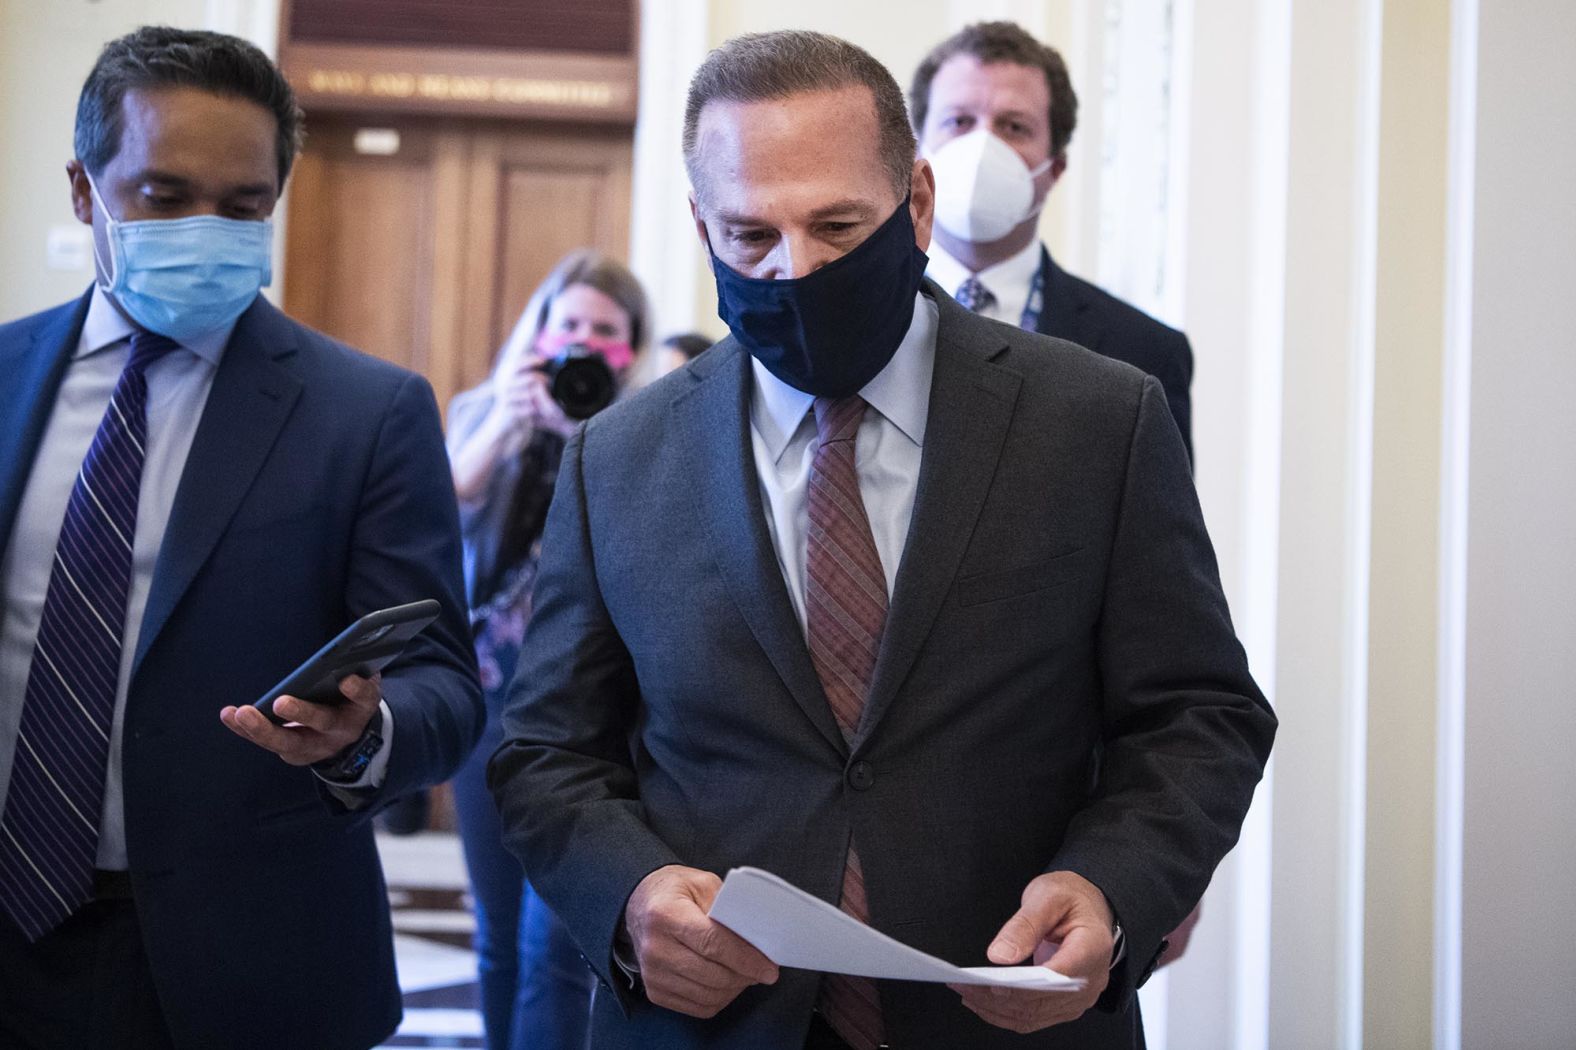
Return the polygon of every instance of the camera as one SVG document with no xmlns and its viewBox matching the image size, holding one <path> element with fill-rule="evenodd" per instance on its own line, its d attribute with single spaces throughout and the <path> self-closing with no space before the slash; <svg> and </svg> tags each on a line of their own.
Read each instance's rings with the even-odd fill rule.
<svg viewBox="0 0 1576 1050">
<path fill-rule="evenodd" d="M 616 380 L 602 353 L 586 345 L 577 343 L 568 345 L 539 366 L 547 379 L 549 392 L 570 419 L 586 420 L 612 403 L 616 394 Z"/>
</svg>

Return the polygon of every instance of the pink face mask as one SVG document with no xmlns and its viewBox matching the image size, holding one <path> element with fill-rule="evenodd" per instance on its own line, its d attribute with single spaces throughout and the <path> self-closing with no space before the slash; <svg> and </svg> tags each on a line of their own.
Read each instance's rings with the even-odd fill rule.
<svg viewBox="0 0 1576 1050">
<path fill-rule="evenodd" d="M 601 354 L 609 367 L 615 374 L 623 372 L 633 363 L 634 352 L 629 343 L 596 336 L 577 338 L 567 332 L 544 332 L 537 338 L 536 353 L 545 360 L 555 357 L 566 347 L 577 344 L 584 346 Z"/>
</svg>

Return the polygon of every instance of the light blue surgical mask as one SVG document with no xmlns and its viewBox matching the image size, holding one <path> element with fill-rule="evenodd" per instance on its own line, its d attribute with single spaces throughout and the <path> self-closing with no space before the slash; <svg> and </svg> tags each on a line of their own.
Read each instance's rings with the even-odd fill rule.
<svg viewBox="0 0 1576 1050">
<path fill-rule="evenodd" d="M 93 246 L 101 269 L 99 282 L 133 321 L 147 329 L 183 343 L 232 325 L 271 281 L 273 222 L 238 220 L 206 215 L 174 219 L 122 221 L 112 217 L 90 176 L 92 194 L 105 219 L 110 256 L 107 265 L 99 254 L 96 238 Z"/>
</svg>

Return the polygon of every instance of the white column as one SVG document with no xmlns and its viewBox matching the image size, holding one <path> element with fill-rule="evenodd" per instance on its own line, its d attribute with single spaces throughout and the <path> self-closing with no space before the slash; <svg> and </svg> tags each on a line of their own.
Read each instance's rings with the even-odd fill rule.
<svg viewBox="0 0 1576 1050">
<path fill-rule="evenodd" d="M 644 0 L 641 5 L 639 111 L 635 135 L 630 257 L 632 268 L 647 290 L 655 320 L 653 331 L 659 335 L 698 328 L 716 333 L 716 320 L 698 309 L 700 282 L 706 271 L 686 202 L 689 185 L 682 162 L 681 141 L 685 97 L 690 79 L 708 48 L 709 6 L 706 0 Z"/>
<path fill-rule="evenodd" d="M 1176 271 L 1183 324 L 1195 348 L 1196 366 L 1193 394 L 1196 479 L 1237 630 L 1261 687 L 1276 702 L 1281 515 L 1283 364 L 1286 337 L 1285 314 L 1287 154 L 1291 0 L 1214 0 L 1177 5 L 1175 39 L 1188 53 L 1177 57 L 1175 134 L 1186 129 L 1187 152 L 1174 155 L 1176 194 L 1171 228 L 1187 232 Z M 1204 916 L 1186 956 L 1168 969 L 1168 1050 L 1263 1050 L 1268 1044 L 1271 830 L 1276 778 L 1273 759 L 1243 829 L 1240 844 L 1219 868 L 1204 901 Z"/>
<path fill-rule="evenodd" d="M 1444 309 L 1438 597 L 1438 636 L 1435 831 L 1432 1046 L 1437 1050 L 1461 1050 L 1462 947 L 1465 729 L 1465 654 L 1467 595 L 1467 565 L 1474 243 L 1476 180 L 1478 65 L 1478 0 L 1454 0 L 1451 6 L 1449 169 L 1445 263 L 1446 296 Z"/>
<path fill-rule="evenodd" d="M 1276 829 L 1271 882 L 1269 1044 L 1275 1048 L 1361 1047 L 1364 842 L 1366 787 L 1368 568 L 1371 515 L 1374 254 L 1377 175 L 1379 0 L 1335 0 L 1292 6 L 1283 433 L 1276 700 L 1282 728 L 1276 745 L 1273 819 Z"/>
<path fill-rule="evenodd" d="M 277 57 L 280 14 L 280 0 L 204 0 L 204 28 L 241 37 L 250 41 L 272 57 Z"/>
</svg>

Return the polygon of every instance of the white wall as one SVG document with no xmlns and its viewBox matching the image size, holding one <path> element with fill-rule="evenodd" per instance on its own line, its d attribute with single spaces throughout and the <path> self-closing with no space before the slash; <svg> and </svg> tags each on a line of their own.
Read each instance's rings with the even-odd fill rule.
<svg viewBox="0 0 1576 1050">
<path fill-rule="evenodd" d="M 71 211 L 65 165 L 74 155 L 71 143 L 79 89 L 104 43 L 142 24 L 151 22 L 201 26 L 205 12 L 202 0 L 50 0 L 43 2 L 9 0 L 0 7 L 0 151 L 0 237 L 0 319 L 10 319 L 49 307 L 79 295 L 92 279 L 90 266 L 54 270 L 47 265 L 46 250 L 52 228 L 71 229 L 78 225 Z"/>
<path fill-rule="evenodd" d="M 279 0 L 0 0 L 0 198 L 0 298 L 0 322 L 35 312 L 80 295 L 92 279 L 91 265 L 52 266 L 47 249 L 51 235 L 80 237 L 82 229 L 71 212 L 64 164 L 74 156 L 72 142 L 76 103 L 81 86 L 104 43 L 147 23 L 219 30 L 243 35 L 273 54 Z M 283 241 L 282 228 L 276 238 L 275 290 L 278 290 Z"/>
<path fill-rule="evenodd" d="M 1576 7 L 1565 0 L 1527 0 L 1514 4 L 1483 4 L 1479 13 L 1476 92 L 1475 221 L 1472 250 L 1469 487 L 1466 524 L 1465 759 L 1461 1046 L 1569 1047 L 1576 1044 L 1576 490 L 1576 324 L 1570 307 L 1576 283 L 1576 199 L 1567 176 L 1576 171 L 1576 83 L 1569 71 L 1569 47 L 1576 38 Z"/>
</svg>

